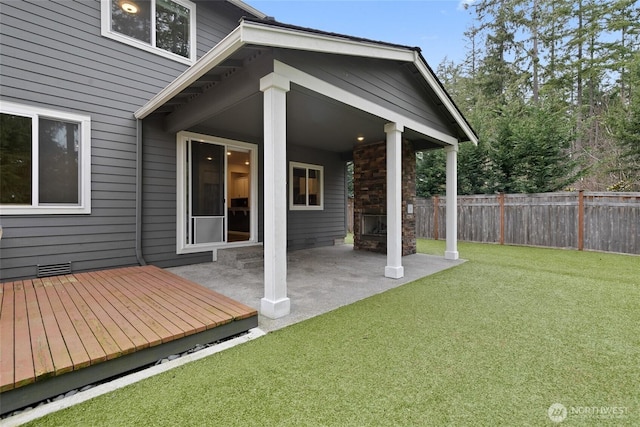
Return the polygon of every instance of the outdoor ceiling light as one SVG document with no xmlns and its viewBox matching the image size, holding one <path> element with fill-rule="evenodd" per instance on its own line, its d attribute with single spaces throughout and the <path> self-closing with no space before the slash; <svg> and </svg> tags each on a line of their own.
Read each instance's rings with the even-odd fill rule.
<svg viewBox="0 0 640 427">
<path fill-rule="evenodd" d="M 139 8 L 133 1 L 127 0 L 120 0 L 119 4 L 122 10 L 130 14 L 134 14 L 138 12 Z"/>
<path fill-rule="evenodd" d="M 357 139 L 358 142 L 363 142 L 364 140 L 364 136 L 358 136 Z"/>
</svg>

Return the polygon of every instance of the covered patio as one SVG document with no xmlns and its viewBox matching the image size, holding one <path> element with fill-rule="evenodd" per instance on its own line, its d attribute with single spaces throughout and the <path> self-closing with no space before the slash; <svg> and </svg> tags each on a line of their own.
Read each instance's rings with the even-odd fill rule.
<svg viewBox="0 0 640 427">
<path fill-rule="evenodd" d="M 340 245 L 293 251 L 287 253 L 288 269 L 287 276 L 288 292 L 291 299 L 291 311 L 289 315 L 278 319 L 273 319 L 259 314 L 259 327 L 266 332 L 275 330 L 339 308 L 374 295 L 461 264 L 464 260 L 451 260 L 438 256 L 422 254 L 415 254 L 403 257 L 404 277 L 397 279 L 388 278 L 380 273 L 380 266 L 386 259 L 384 254 L 354 250 L 351 244 Z M 217 292 L 221 292 L 233 299 L 258 310 L 264 293 L 264 278 L 262 268 L 239 269 L 214 262 L 194 265 L 170 268 L 172 273 L 199 284 Z"/>
<path fill-rule="evenodd" d="M 294 278 L 288 273 L 287 250 L 325 246 L 344 235 L 346 208 L 345 163 L 354 157 L 354 148 L 363 144 L 383 144 L 385 150 L 383 196 L 385 223 L 385 255 L 368 268 L 381 281 L 407 280 L 403 256 L 403 214 L 413 215 L 413 199 L 403 197 L 402 148 L 405 141 L 413 150 L 446 149 L 447 182 L 447 244 L 445 259 L 458 259 L 456 239 L 456 185 L 458 144 L 463 141 L 477 142 L 477 137 L 416 48 L 376 42 L 263 20 L 243 19 L 234 31 L 134 114 L 142 123 L 144 152 L 155 152 L 177 146 L 176 163 L 177 210 L 175 228 L 177 246 L 164 248 L 162 262 L 175 255 L 203 257 L 210 252 L 214 261 L 219 248 L 264 245 L 264 269 L 257 273 L 262 295 L 259 313 L 274 320 L 292 314 L 292 303 L 288 282 Z M 225 185 L 224 160 L 214 174 L 219 177 L 209 183 L 202 178 L 209 163 L 224 156 L 209 154 L 196 158 L 201 143 L 217 147 L 218 153 L 246 150 L 251 153 L 248 190 L 242 200 L 249 223 L 246 241 L 233 242 L 224 236 L 229 196 Z M 155 223 L 167 224 L 171 212 L 143 208 L 143 223 L 154 223 L 154 231 L 141 245 L 157 252 L 162 238 Z M 150 155 L 144 167 L 150 177 L 166 165 L 154 164 Z M 162 201 L 152 180 L 146 181 L 147 194 L 153 193 L 158 206 Z M 208 212 L 198 206 L 213 197 L 217 204 Z M 212 230 L 198 234 L 199 224 L 207 222 Z M 294 170 L 303 171 L 302 183 L 296 191 L 299 174 L 294 179 Z M 311 190 L 311 173 L 316 185 Z M 215 188 L 215 194 L 205 188 Z"/>
</svg>

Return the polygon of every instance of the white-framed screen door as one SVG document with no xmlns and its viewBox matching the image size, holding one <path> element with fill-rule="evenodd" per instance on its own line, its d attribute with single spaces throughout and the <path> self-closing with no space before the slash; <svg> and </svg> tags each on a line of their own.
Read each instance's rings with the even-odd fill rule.
<svg viewBox="0 0 640 427">
<path fill-rule="evenodd" d="M 187 149 L 189 169 L 188 174 L 188 189 L 189 201 L 188 212 L 189 244 L 221 243 L 226 241 L 226 202 L 225 198 L 226 186 L 226 157 L 225 146 L 190 140 Z"/>
</svg>

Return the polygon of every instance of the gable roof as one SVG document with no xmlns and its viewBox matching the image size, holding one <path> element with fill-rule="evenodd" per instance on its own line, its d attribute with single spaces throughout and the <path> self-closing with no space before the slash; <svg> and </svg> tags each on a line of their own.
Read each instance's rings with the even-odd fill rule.
<svg viewBox="0 0 640 427">
<path fill-rule="evenodd" d="M 281 23 L 268 19 L 245 18 L 232 32 L 175 80 L 134 113 L 136 118 L 143 119 L 170 100 L 212 69 L 219 65 L 244 46 L 250 45 L 353 56 L 412 63 L 416 68 L 423 79 L 434 92 L 461 131 L 469 141 L 477 145 L 478 137 L 435 75 L 417 47 L 411 47 L 355 37 Z"/>
<path fill-rule="evenodd" d="M 266 19 L 267 15 L 257 9 L 256 9 L 243 1 L 239 0 L 227 0 L 228 2 L 241 9 L 261 19 Z"/>
</svg>

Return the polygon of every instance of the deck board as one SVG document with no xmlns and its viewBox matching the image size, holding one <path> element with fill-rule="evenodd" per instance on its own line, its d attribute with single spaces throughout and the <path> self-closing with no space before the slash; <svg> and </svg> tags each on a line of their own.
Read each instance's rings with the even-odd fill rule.
<svg viewBox="0 0 640 427">
<path fill-rule="evenodd" d="M 81 305 L 77 307 L 76 303 L 83 304 L 79 298 L 74 298 L 74 291 L 72 287 L 67 286 L 63 276 L 54 276 L 51 279 L 67 313 L 72 323 L 80 338 L 82 345 L 85 349 L 89 357 L 90 364 L 101 362 L 107 360 L 107 355 L 88 323 L 93 321 L 92 317 L 88 319 L 84 316 L 89 314 L 89 310 Z"/>
<path fill-rule="evenodd" d="M 73 363 L 68 351 L 63 337 L 58 326 L 53 309 L 49 300 L 43 283 L 41 279 L 36 279 L 33 282 L 36 295 L 47 340 L 53 364 L 53 375 L 59 375 L 73 370 Z"/>
<path fill-rule="evenodd" d="M 125 356 L 129 357 L 189 336 L 198 338 L 200 333 L 239 321 L 238 325 L 244 325 L 244 319 L 252 319 L 249 324 L 257 325 L 257 311 L 213 291 L 156 267 L 145 266 L 123 268 L 4 283 L 0 286 L 0 343 L 1 347 L 0 368 L 0 398 L 11 395 L 24 387 L 47 382 L 48 378 L 59 377 Z"/>
<path fill-rule="evenodd" d="M 13 282 L 2 284 L 2 303 L 0 307 L 0 392 L 14 388 L 14 323 L 15 319 L 14 312 L 14 299 Z"/>
<path fill-rule="evenodd" d="M 149 347 L 149 342 L 129 321 L 110 301 L 113 297 L 107 293 L 103 293 L 104 287 L 99 285 L 99 282 L 90 274 L 86 273 L 79 277 L 79 282 L 78 286 L 83 286 L 87 292 L 93 297 L 96 302 L 105 312 L 117 327 L 122 335 L 128 340 L 131 351 L 135 351 Z M 123 351 L 127 352 L 130 350 L 124 347 Z"/>
<path fill-rule="evenodd" d="M 23 281 L 14 282 L 14 304 L 15 312 L 14 335 L 14 362 L 15 366 L 14 375 L 14 386 L 17 387 L 27 384 L 35 380 L 35 372 L 34 370 L 29 327 L 26 296 Z"/>
<path fill-rule="evenodd" d="M 32 279 L 23 281 L 27 305 L 27 310 L 32 351 L 34 370 L 34 374 L 36 379 L 51 375 L 55 372 L 54 365 L 45 331 L 45 328 Z"/>
<path fill-rule="evenodd" d="M 48 278 L 42 280 L 46 295 L 53 311 L 57 327 L 64 340 L 64 345 L 71 359 L 74 370 L 80 369 L 90 365 L 91 359 L 84 346 L 81 338 L 73 325 L 73 323 L 58 293 L 54 287 L 52 280 Z M 56 351 L 63 351 L 61 350 L 56 348 Z"/>
</svg>

